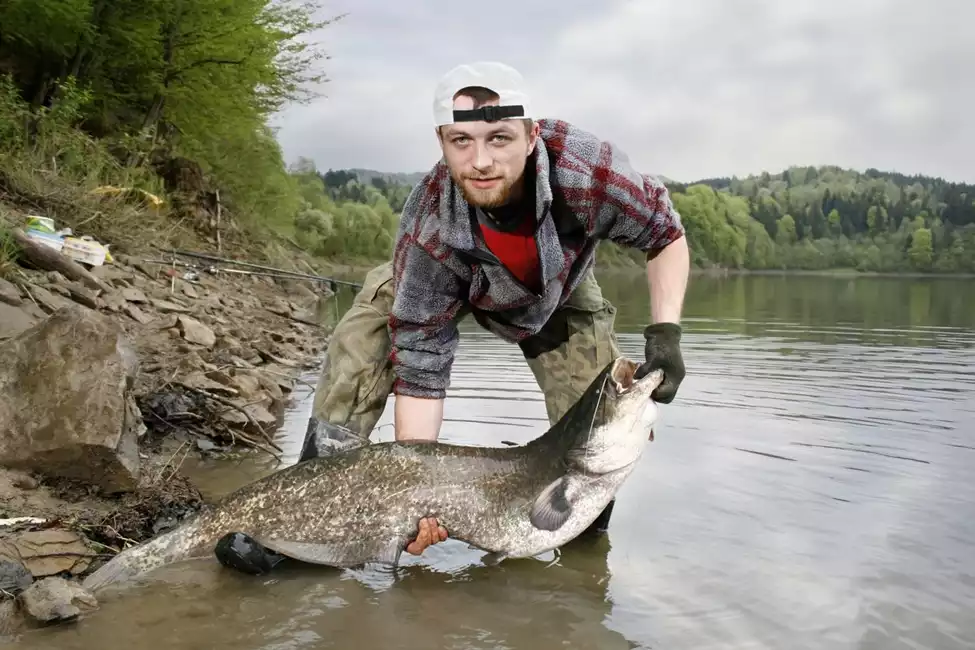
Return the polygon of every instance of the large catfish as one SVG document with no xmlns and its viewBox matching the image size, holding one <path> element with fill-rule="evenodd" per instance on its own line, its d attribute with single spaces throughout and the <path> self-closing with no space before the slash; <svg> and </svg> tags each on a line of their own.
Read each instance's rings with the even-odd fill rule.
<svg viewBox="0 0 975 650">
<path fill-rule="evenodd" d="M 299 561 L 346 568 L 371 563 L 397 563 L 404 548 L 415 536 L 420 518 L 436 517 L 453 538 L 490 553 L 493 561 L 535 556 L 565 544 L 583 532 L 601 514 L 633 469 L 652 435 L 658 411 L 650 396 L 663 377 L 659 370 L 635 381 L 636 364 L 622 356 L 604 368 L 573 407 L 543 435 L 522 446 L 498 448 L 455 445 L 437 442 L 385 442 L 313 459 L 285 468 L 243 487 L 203 510 L 178 528 L 120 553 L 85 579 L 88 590 L 140 575 L 162 565 L 192 558 L 212 557 L 218 540 L 231 530 L 246 533 L 269 549 Z"/>
</svg>

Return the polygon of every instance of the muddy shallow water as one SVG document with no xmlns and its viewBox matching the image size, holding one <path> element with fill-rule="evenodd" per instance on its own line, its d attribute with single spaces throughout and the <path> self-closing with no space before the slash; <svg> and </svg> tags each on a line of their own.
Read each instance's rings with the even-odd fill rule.
<svg viewBox="0 0 975 650">
<path fill-rule="evenodd" d="M 689 374 L 675 403 L 661 408 L 663 420 L 639 467 L 620 493 L 608 536 L 594 544 L 576 543 L 551 556 L 484 567 L 479 553 L 451 540 L 393 570 L 338 571 L 316 567 L 291 567 L 271 577 L 248 577 L 221 570 L 215 562 L 198 562 L 157 571 L 147 582 L 100 594 L 101 609 L 76 625 L 40 631 L 22 637 L 17 645 L 43 650 L 89 650 L 126 647 L 192 649 L 397 648 L 713 648 L 958 649 L 975 647 L 975 372 L 975 292 L 970 281 L 760 278 L 698 279 L 688 297 L 685 354 Z M 466 326 L 446 412 L 443 439 L 464 444 L 524 442 L 538 435 L 546 425 L 542 398 L 517 350 Z M 638 332 L 646 311 L 645 283 L 638 277 L 604 280 L 605 292 L 618 306 L 623 351 L 635 357 L 642 353 Z M 272 468 L 265 462 L 196 469 L 194 476 L 209 494 L 218 494 Z M 292 410 L 282 440 L 289 463 L 296 457 L 311 400 L 307 397 Z M 392 437 L 390 407 L 374 440 Z"/>
</svg>

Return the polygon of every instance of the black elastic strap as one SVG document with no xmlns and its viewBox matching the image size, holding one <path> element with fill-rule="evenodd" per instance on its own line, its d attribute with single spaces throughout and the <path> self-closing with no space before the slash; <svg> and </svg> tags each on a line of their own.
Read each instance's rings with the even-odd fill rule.
<svg viewBox="0 0 975 650">
<path fill-rule="evenodd" d="M 477 109 L 467 110 L 453 110 L 453 117 L 455 122 L 472 121 L 485 121 L 492 122 L 507 118 L 524 116 L 524 107 L 520 105 L 508 106 L 497 106 L 489 105 Z"/>
</svg>

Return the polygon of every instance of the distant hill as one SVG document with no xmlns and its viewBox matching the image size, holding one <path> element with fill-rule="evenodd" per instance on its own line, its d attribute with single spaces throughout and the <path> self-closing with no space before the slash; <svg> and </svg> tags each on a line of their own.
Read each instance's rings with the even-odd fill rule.
<svg viewBox="0 0 975 650">
<path fill-rule="evenodd" d="M 854 268 L 865 271 L 892 272 L 975 272 L 975 185 L 951 182 L 941 178 L 868 169 L 863 172 L 834 166 L 796 166 L 777 173 L 765 172 L 744 177 L 709 178 L 687 183 L 662 177 L 686 226 L 694 266 L 757 269 L 807 269 Z M 409 189 L 424 176 L 423 172 L 392 173 L 363 169 L 328 171 L 324 180 L 337 199 L 359 200 L 355 180 L 365 186 L 375 186 L 387 196 L 393 209 L 398 212 Z M 607 244 L 600 253 L 606 261 L 630 259 L 639 263 L 639 256 Z"/>
</svg>

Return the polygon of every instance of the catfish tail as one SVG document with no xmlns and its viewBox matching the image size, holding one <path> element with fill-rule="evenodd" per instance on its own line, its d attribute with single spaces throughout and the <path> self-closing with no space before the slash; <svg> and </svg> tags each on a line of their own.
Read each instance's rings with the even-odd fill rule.
<svg viewBox="0 0 975 650">
<path fill-rule="evenodd" d="M 199 537 L 202 522 L 194 520 L 137 546 L 131 547 L 121 552 L 86 578 L 82 584 L 85 589 L 93 591 L 110 584 L 135 578 L 161 566 L 200 555 L 201 541 Z"/>
</svg>

